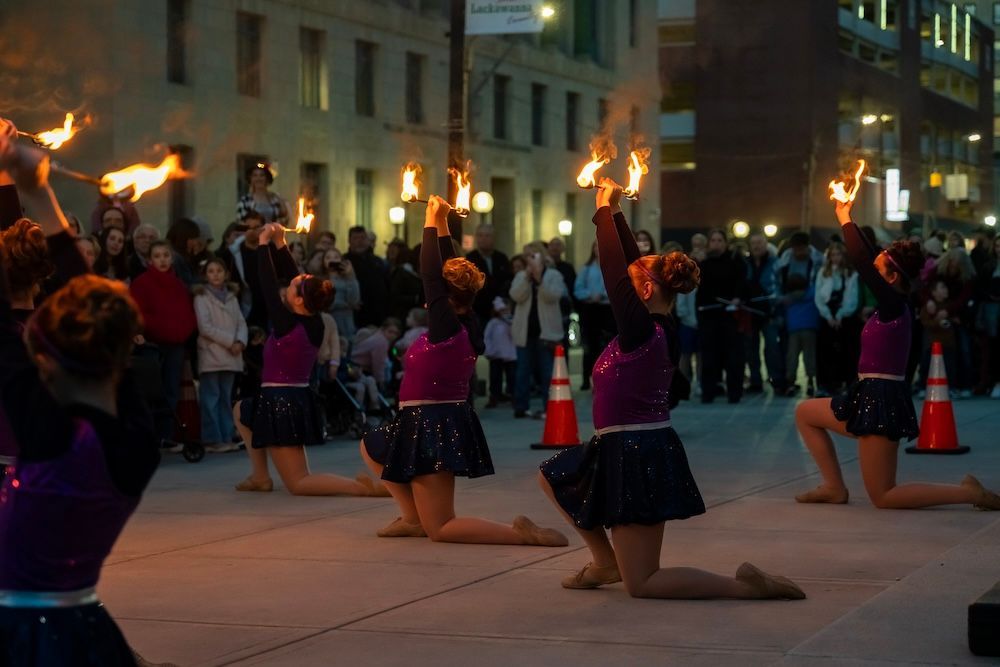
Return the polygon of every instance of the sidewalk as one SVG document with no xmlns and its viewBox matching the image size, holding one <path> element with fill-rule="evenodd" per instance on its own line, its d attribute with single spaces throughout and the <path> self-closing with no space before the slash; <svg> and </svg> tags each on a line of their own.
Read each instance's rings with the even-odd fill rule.
<svg viewBox="0 0 1000 667">
<path fill-rule="evenodd" d="M 966 644 L 966 606 L 1000 579 L 1000 515 L 961 507 L 916 511 L 875 510 L 867 500 L 858 473 L 855 445 L 844 440 L 840 452 L 853 499 L 848 507 L 796 505 L 791 496 L 816 484 L 815 468 L 797 440 L 793 424 L 794 401 L 756 396 L 737 406 L 684 404 L 672 415 L 709 508 L 707 515 L 666 525 L 663 564 L 692 565 L 731 574 L 744 559 L 797 580 L 810 596 L 803 602 L 665 601 L 629 599 L 620 584 L 596 591 L 567 591 L 558 582 L 589 559 L 575 533 L 567 549 L 436 544 L 422 539 L 378 539 L 373 532 L 398 514 L 387 499 L 294 498 L 279 490 L 272 494 L 237 494 L 231 487 L 247 473 L 244 454 L 218 455 L 192 466 L 175 457 L 165 462 L 111 558 L 100 587 L 102 597 L 135 648 L 151 660 L 191 665 L 553 665 L 689 665 L 996 664 L 970 654 Z M 457 511 L 506 521 L 523 512 L 542 524 L 566 528 L 538 489 L 534 474 L 545 453 L 528 449 L 543 428 L 540 422 L 512 419 L 510 409 L 480 411 L 499 474 L 458 484 Z M 1000 486 L 1000 402 L 979 399 L 956 402 L 960 436 L 973 453 L 957 457 L 900 456 L 899 479 L 956 482 L 969 470 L 994 489 Z M 309 451 L 313 469 L 353 475 L 361 468 L 356 442 L 338 441 Z M 589 436 L 589 393 L 576 394 L 582 437 Z"/>
</svg>

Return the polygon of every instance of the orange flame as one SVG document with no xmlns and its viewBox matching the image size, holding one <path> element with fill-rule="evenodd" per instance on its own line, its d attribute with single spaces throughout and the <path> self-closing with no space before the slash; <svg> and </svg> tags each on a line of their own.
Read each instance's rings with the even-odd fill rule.
<svg viewBox="0 0 1000 667">
<path fill-rule="evenodd" d="M 65 143 L 71 139 L 81 128 L 73 128 L 74 116 L 72 113 L 66 113 L 64 123 L 62 127 L 37 133 L 33 138 L 35 142 L 52 150 L 57 150 Z"/>
<path fill-rule="evenodd" d="M 136 164 L 115 172 L 105 174 L 101 179 L 102 183 L 100 187 L 101 193 L 107 196 L 117 195 L 128 190 L 132 191 L 130 202 L 138 201 L 143 194 L 159 187 L 169 178 L 180 178 L 185 175 L 180 166 L 178 154 L 169 154 L 156 167 L 145 164 Z"/>
<path fill-rule="evenodd" d="M 308 234 L 311 229 L 312 223 L 315 217 L 313 213 L 305 213 L 305 199 L 302 197 L 298 197 L 298 216 L 294 230 L 295 233 Z"/>
<path fill-rule="evenodd" d="M 416 179 L 420 172 L 420 166 L 414 163 L 407 163 L 404 168 L 402 174 L 403 180 L 402 184 L 401 199 L 405 202 L 413 202 L 419 197 Z"/>
<path fill-rule="evenodd" d="M 456 187 L 456 200 L 453 207 L 455 211 L 459 216 L 464 217 L 468 215 L 470 210 L 471 186 L 467 170 L 461 171 L 455 168 L 449 168 L 448 173 L 453 177 Z"/>
<path fill-rule="evenodd" d="M 576 179 L 579 187 L 586 189 L 592 188 L 596 186 L 596 172 L 610 161 L 609 158 L 602 154 L 595 152 L 591 153 L 592 160 L 585 165 Z"/>
<path fill-rule="evenodd" d="M 861 179 L 866 167 L 866 162 L 862 159 L 858 159 L 858 168 L 854 176 L 854 182 L 850 191 L 847 191 L 847 183 L 844 181 L 831 181 L 829 185 L 831 192 L 830 200 L 835 200 L 845 204 L 854 201 L 860 188 Z"/>
<path fill-rule="evenodd" d="M 649 153 L 649 149 L 631 150 L 628 167 L 629 179 L 627 187 L 623 191 L 624 197 L 631 199 L 638 199 L 640 181 L 642 176 L 648 173 L 648 167 L 646 163 Z"/>
</svg>

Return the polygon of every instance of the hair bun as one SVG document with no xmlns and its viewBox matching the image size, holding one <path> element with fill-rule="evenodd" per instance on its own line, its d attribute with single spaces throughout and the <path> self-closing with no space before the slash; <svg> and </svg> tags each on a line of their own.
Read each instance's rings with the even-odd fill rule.
<svg viewBox="0 0 1000 667">
<path fill-rule="evenodd" d="M 697 288 L 700 282 L 700 269 L 697 263 L 683 252 L 676 251 L 663 256 L 660 272 L 660 276 L 664 287 L 671 292 L 675 293 L 686 294 Z"/>
<path fill-rule="evenodd" d="M 20 293 L 33 287 L 54 273 L 55 267 L 50 259 L 46 240 L 44 234 L 39 226 L 26 218 L 21 218 L 10 227 L 2 232 L 3 257 L 11 290 L 16 293 Z"/>
<path fill-rule="evenodd" d="M 303 279 L 302 289 L 303 303 L 308 310 L 313 313 L 318 313 L 327 311 L 332 304 L 335 297 L 335 288 L 329 280 L 319 278 L 315 276 L 310 276 Z"/>
</svg>

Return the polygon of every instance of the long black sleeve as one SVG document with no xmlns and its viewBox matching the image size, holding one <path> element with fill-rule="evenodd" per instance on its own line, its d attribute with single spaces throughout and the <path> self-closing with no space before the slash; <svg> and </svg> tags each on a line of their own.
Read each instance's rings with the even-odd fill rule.
<svg viewBox="0 0 1000 667">
<path fill-rule="evenodd" d="M 275 265 L 275 261 L 280 255 L 267 244 L 257 247 L 258 277 L 268 316 L 276 336 L 284 336 L 294 328 L 298 321 L 292 312 L 285 306 L 279 291 L 280 287 Z"/>
<path fill-rule="evenodd" d="M 629 226 L 623 213 L 620 211 L 613 215 L 615 224 L 624 253 L 627 267 L 629 265 L 641 256 L 638 246 L 633 233 Z"/>
<path fill-rule="evenodd" d="M 272 244 L 268 244 L 269 251 L 275 268 L 276 275 L 281 283 L 289 282 L 299 275 L 298 267 L 287 245 L 279 249 Z"/>
<path fill-rule="evenodd" d="M 441 342 L 457 334 L 461 327 L 460 321 L 449 300 L 449 290 L 442 273 L 444 241 L 451 251 L 451 236 L 437 237 L 437 229 L 424 227 L 420 261 L 420 272 L 428 308 L 428 339 L 433 343 Z"/>
<path fill-rule="evenodd" d="M 627 270 L 629 265 L 618 228 L 609 207 L 601 207 L 595 214 L 593 220 L 597 228 L 597 235 L 600 265 L 619 333 L 619 341 L 622 351 L 627 352 L 633 351 L 649 340 L 655 330 L 654 322 L 649 312 L 637 295 Z"/>
<path fill-rule="evenodd" d="M 440 235 L 437 240 L 438 245 L 441 257 L 442 267 L 443 263 L 456 256 L 454 250 L 454 244 L 451 236 L 440 237 Z"/>
<path fill-rule="evenodd" d="M 49 285 L 53 289 L 59 289 L 75 276 L 91 273 L 76 244 L 76 237 L 67 231 L 63 231 L 46 238 L 49 255 L 56 267 L 55 275 Z"/>
<path fill-rule="evenodd" d="M 891 321 L 902 315 L 906 307 L 906 297 L 886 282 L 874 265 L 876 252 L 854 222 L 850 222 L 842 226 L 843 234 L 848 256 L 860 278 L 871 291 L 878 303 L 878 315 L 880 320 L 884 322 Z"/>
<path fill-rule="evenodd" d="M 19 219 L 23 217 L 23 211 L 15 185 L 5 185 L 0 187 L 0 230 L 5 230 L 10 227 Z"/>
</svg>

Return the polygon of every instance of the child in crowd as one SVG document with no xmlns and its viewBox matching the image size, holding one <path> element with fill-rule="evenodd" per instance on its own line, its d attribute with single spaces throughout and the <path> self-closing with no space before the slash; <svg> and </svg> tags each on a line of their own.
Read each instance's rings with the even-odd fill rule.
<svg viewBox="0 0 1000 667">
<path fill-rule="evenodd" d="M 949 378 L 953 378 L 957 372 L 956 363 L 956 341 L 955 328 L 961 325 L 959 316 L 948 309 L 950 294 L 947 284 L 941 279 L 932 281 L 929 299 L 921 307 L 919 315 L 923 330 L 923 351 L 921 359 L 921 395 L 926 387 L 929 370 L 931 350 L 933 343 L 938 342 L 942 344 L 946 372 Z"/>
<path fill-rule="evenodd" d="M 377 385 L 380 389 L 386 386 L 388 382 L 387 372 L 389 357 L 389 352 L 394 342 L 399 339 L 402 327 L 398 319 L 389 317 L 385 319 L 380 327 L 372 331 L 363 330 L 358 332 L 353 345 L 351 356 L 351 361 L 361 367 L 364 372 L 374 378 Z"/>
<path fill-rule="evenodd" d="M 415 340 L 428 331 L 428 311 L 423 308 L 412 308 L 409 312 L 406 319 L 406 325 L 407 329 L 405 333 L 396 343 L 396 347 L 401 357 Z"/>
<path fill-rule="evenodd" d="M 203 267 L 202 274 L 205 284 L 194 287 L 194 306 L 198 324 L 199 401 L 201 412 L 202 438 L 206 451 L 218 453 L 232 451 L 239 447 L 231 442 L 235 431 L 232 415 L 232 401 L 233 387 L 237 374 L 243 371 L 244 365 L 242 356 L 248 340 L 248 328 L 240 309 L 236 286 L 227 282 L 229 277 L 223 259 L 211 258 Z"/>
<path fill-rule="evenodd" d="M 489 361 L 489 400 L 485 407 L 494 408 L 501 402 L 509 401 L 514 391 L 516 366 L 516 349 L 513 339 L 511 327 L 512 318 L 509 304 L 503 297 L 497 296 L 492 302 L 493 316 L 487 324 L 484 333 L 485 355 Z M 507 394 L 502 391 L 505 378 Z"/>
<path fill-rule="evenodd" d="M 173 258 L 171 247 L 166 241 L 154 241 L 150 247 L 150 269 L 138 277 L 130 286 L 130 294 L 139 307 L 144 324 L 143 336 L 147 341 L 156 345 L 160 356 L 163 388 L 170 410 L 170 415 L 165 417 L 160 425 L 159 434 L 162 442 L 172 451 L 180 451 L 179 446 L 171 442 L 174 434 L 174 412 L 178 404 L 181 377 L 184 363 L 185 342 L 196 331 L 197 323 L 192 301 L 192 296 L 186 285 L 176 276 L 172 268 Z"/>
</svg>

